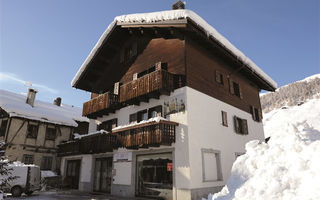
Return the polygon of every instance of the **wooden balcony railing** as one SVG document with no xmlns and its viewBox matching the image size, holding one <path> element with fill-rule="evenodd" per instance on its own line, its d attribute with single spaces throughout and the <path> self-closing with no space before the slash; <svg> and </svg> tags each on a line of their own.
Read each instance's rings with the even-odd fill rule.
<svg viewBox="0 0 320 200">
<path fill-rule="evenodd" d="M 172 90 L 173 92 L 174 88 L 174 75 L 164 70 L 160 69 L 145 75 L 139 78 L 138 79 L 125 84 L 120 87 L 120 102 L 131 103 L 138 100 L 143 97 L 144 99 L 145 97 L 149 98 L 154 94 L 158 95 L 163 94 L 169 95 Z"/>
<path fill-rule="evenodd" d="M 83 108 L 82 115 L 91 118 L 95 118 L 95 117 L 103 114 L 107 114 L 112 111 L 114 111 L 119 103 L 119 96 L 114 94 L 112 94 L 109 92 L 102 94 L 88 101 L 83 104 Z"/>
<path fill-rule="evenodd" d="M 161 145 L 165 145 L 169 146 L 175 142 L 175 129 L 178 123 L 164 120 L 160 120 L 159 122 L 152 122 L 141 124 L 136 125 L 115 130 L 111 133 L 103 134 L 99 134 L 83 137 L 79 139 L 58 145 L 58 149 L 57 154 L 59 156 L 78 155 L 83 154 L 93 154 L 100 153 L 111 152 L 115 149 L 122 147 L 129 149 L 133 149 L 153 147 L 157 147 Z"/>
<path fill-rule="evenodd" d="M 58 145 L 58 156 L 76 155 L 83 154 L 103 153 L 108 152 L 112 152 L 115 147 L 116 149 L 119 145 L 118 144 L 117 136 L 113 134 L 107 133 L 109 134 L 99 134 L 85 137 L 66 143 L 65 143 Z"/>
<path fill-rule="evenodd" d="M 161 121 L 159 122 L 151 122 L 120 129 L 113 131 L 117 136 L 119 144 L 119 147 L 124 147 L 128 149 L 149 148 L 147 147 L 165 145 L 171 146 L 170 145 L 175 142 L 175 127 L 179 124 L 174 122 L 168 121 Z"/>
</svg>

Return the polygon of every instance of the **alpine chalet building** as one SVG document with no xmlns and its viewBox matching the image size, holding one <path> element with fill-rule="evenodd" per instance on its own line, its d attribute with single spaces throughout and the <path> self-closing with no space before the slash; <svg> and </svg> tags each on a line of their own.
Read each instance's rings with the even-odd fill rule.
<svg viewBox="0 0 320 200">
<path fill-rule="evenodd" d="M 83 115 L 91 119 L 88 135 L 76 136 L 73 141 L 60 145 L 58 156 L 62 157 L 61 168 L 64 180 L 75 188 L 84 191 L 104 192 L 122 196 L 130 196 L 161 197 L 165 199 L 184 200 L 197 199 L 218 191 L 224 186 L 230 174 L 231 167 L 236 157 L 244 153 L 245 144 L 252 139 L 264 140 L 261 109 L 259 94 L 260 90 L 274 91 L 277 87 L 275 82 L 256 65 L 204 20 L 193 11 L 182 9 L 158 12 L 127 15 L 116 17 L 103 34 L 73 79 L 72 86 L 92 93 L 90 101 L 83 103 Z"/>
</svg>

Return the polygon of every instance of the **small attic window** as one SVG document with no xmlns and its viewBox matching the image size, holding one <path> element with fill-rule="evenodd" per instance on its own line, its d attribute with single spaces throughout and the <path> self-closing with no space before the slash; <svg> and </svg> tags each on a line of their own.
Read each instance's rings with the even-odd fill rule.
<svg viewBox="0 0 320 200">
<path fill-rule="evenodd" d="M 124 63 L 128 62 L 132 58 L 137 55 L 137 42 L 134 42 L 129 45 L 125 46 L 122 50 L 120 56 L 120 63 Z"/>
</svg>

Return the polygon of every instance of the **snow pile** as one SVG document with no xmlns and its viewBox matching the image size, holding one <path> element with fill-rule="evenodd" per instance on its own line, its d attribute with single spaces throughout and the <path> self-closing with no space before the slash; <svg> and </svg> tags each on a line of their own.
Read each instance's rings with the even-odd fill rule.
<svg viewBox="0 0 320 200">
<path fill-rule="evenodd" d="M 19 161 L 14 161 L 16 162 L 9 163 L 8 166 L 11 167 L 18 167 L 16 166 L 21 167 L 33 167 L 37 165 L 31 164 L 25 164 Z"/>
<path fill-rule="evenodd" d="M 85 117 L 82 117 L 82 110 L 79 108 L 67 105 L 62 104 L 61 106 L 57 106 L 53 104 L 46 102 L 35 100 L 33 107 L 26 103 L 26 96 L 18 94 L 3 90 L 0 90 L 0 107 L 8 113 L 12 117 L 17 116 L 15 117 L 20 117 L 47 122 L 51 123 L 64 125 L 77 127 L 78 126 L 76 122 L 77 121 L 89 122 L 89 119 Z"/>
<path fill-rule="evenodd" d="M 288 107 L 288 109 L 280 109 L 272 111 L 266 115 L 264 120 L 266 137 L 272 136 L 267 145 L 265 142 L 253 141 L 246 144 L 246 154 L 238 158 L 233 165 L 231 176 L 227 182 L 227 186 L 224 187 L 221 192 L 214 195 L 209 195 L 209 200 L 213 199 L 217 200 L 242 199 L 283 200 L 320 199 L 320 116 L 320 99 L 313 99 L 299 106 Z"/>
<path fill-rule="evenodd" d="M 102 46 L 104 42 L 109 36 L 114 28 L 116 27 L 117 23 L 142 24 L 154 23 L 159 22 L 177 20 L 184 19 L 188 19 L 192 21 L 197 25 L 203 30 L 205 31 L 208 37 L 212 37 L 235 56 L 249 67 L 252 71 L 256 73 L 269 84 L 273 87 L 277 89 L 277 84 L 265 73 L 250 59 L 246 56 L 238 49 L 233 45 L 223 36 L 214 28 L 198 15 L 190 10 L 182 9 L 184 10 L 173 10 L 156 12 L 125 15 L 115 17 L 114 21 L 107 28 L 98 41 L 73 79 L 71 85 L 74 86 L 80 77 L 87 67 L 90 61 Z"/>
<path fill-rule="evenodd" d="M 89 134 L 81 134 L 83 135 L 76 133 L 72 134 L 74 135 L 74 139 L 81 139 L 81 138 L 90 136 L 98 134 L 105 134 L 109 133 L 109 132 L 102 129 L 102 130 L 97 131 L 88 133 Z"/>
<path fill-rule="evenodd" d="M 57 173 L 54 172 L 50 170 L 41 170 L 41 178 L 54 177 L 58 176 Z"/>
<path fill-rule="evenodd" d="M 159 116 L 157 117 L 151 118 L 147 120 L 143 120 L 139 122 L 137 122 L 131 123 L 126 125 L 118 126 L 112 129 L 112 131 L 114 131 L 125 128 L 132 127 L 138 125 L 146 124 L 149 123 L 153 122 L 168 121 L 167 119 Z"/>
</svg>

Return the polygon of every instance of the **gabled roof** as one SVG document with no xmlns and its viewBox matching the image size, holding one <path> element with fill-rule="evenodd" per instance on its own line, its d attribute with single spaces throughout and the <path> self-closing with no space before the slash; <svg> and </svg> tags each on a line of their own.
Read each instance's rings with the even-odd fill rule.
<svg viewBox="0 0 320 200">
<path fill-rule="evenodd" d="M 78 82 L 88 68 L 89 64 L 99 51 L 117 26 L 133 25 L 142 26 L 150 25 L 151 28 L 152 25 L 167 24 L 186 24 L 190 21 L 198 26 L 199 29 L 203 30 L 206 34 L 208 38 L 212 39 L 233 55 L 236 59 L 241 61 L 251 72 L 252 74 L 256 74 L 261 81 L 271 90 L 277 89 L 277 84 L 250 59 L 246 56 L 238 49 L 233 45 L 202 18 L 191 10 L 169 10 L 171 11 L 166 11 L 147 13 L 124 15 L 116 17 L 113 21 L 108 27 L 102 35 L 84 62 L 73 79 L 71 83 L 72 87 L 77 87 Z"/>
<path fill-rule="evenodd" d="M 33 107 L 26 103 L 26 96 L 14 93 L 4 90 L 0 90 L 0 108 L 7 112 L 10 117 L 20 117 L 45 122 L 62 125 L 69 126 L 78 127 L 76 121 L 89 122 L 89 119 L 85 117 L 82 117 L 82 111 L 80 108 L 62 104 L 59 106 L 46 102 L 35 100 Z"/>
</svg>

